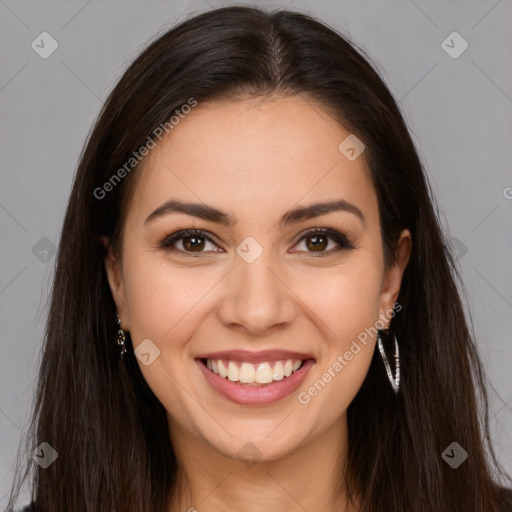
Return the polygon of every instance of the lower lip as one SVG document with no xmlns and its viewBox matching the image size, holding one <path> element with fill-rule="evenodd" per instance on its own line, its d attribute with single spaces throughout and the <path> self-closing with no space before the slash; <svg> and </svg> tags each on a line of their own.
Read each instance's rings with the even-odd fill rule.
<svg viewBox="0 0 512 512">
<path fill-rule="evenodd" d="M 302 383 L 306 377 L 310 369 L 315 363 L 313 359 L 306 360 L 301 368 L 288 377 L 286 377 L 281 380 L 262 386 L 246 386 L 233 382 L 226 378 L 221 377 L 210 370 L 206 367 L 202 360 L 196 359 L 197 362 L 206 379 L 215 390 L 222 395 L 233 402 L 242 405 L 269 405 L 285 398 L 294 392 Z"/>
</svg>

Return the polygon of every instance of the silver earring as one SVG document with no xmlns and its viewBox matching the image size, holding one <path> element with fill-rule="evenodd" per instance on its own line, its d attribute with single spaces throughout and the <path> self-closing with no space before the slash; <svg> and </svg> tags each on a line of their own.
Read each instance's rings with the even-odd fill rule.
<svg viewBox="0 0 512 512">
<path fill-rule="evenodd" d="M 121 351 L 120 353 L 121 359 L 124 359 L 124 355 L 126 354 L 125 340 L 126 340 L 125 336 L 125 332 L 123 330 L 122 331 L 120 318 L 118 314 L 115 314 L 115 319 L 118 325 L 117 344 L 121 347 Z"/>
<path fill-rule="evenodd" d="M 390 330 L 386 328 L 386 332 L 392 334 L 394 340 L 395 348 L 395 352 L 394 356 L 395 360 L 395 374 L 394 376 L 391 370 L 390 365 L 385 353 L 382 340 L 381 330 L 378 331 L 378 345 L 381 356 L 387 372 L 388 378 L 393 389 L 396 395 L 399 391 L 400 379 L 400 372 L 399 349 L 397 339 L 394 333 Z"/>
</svg>

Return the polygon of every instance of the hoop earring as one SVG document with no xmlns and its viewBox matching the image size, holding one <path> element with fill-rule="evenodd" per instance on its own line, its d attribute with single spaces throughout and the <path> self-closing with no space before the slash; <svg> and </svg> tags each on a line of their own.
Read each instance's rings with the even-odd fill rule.
<svg viewBox="0 0 512 512">
<path fill-rule="evenodd" d="M 388 378 L 390 382 L 392 388 L 396 395 L 398 393 L 400 384 L 400 369 L 399 352 L 399 348 L 396 336 L 390 329 L 386 329 L 385 332 L 392 335 L 394 340 L 395 350 L 394 356 L 395 360 L 395 375 L 393 376 L 390 365 L 384 350 L 381 333 L 385 331 L 378 330 L 378 346 L 381 356 L 383 362 L 385 366 Z"/>
<path fill-rule="evenodd" d="M 115 317 L 116 322 L 118 325 L 117 343 L 121 348 L 120 355 L 122 360 L 124 360 L 124 355 L 125 355 L 127 351 L 125 345 L 125 339 L 126 341 L 125 333 L 122 329 L 121 326 L 121 322 L 120 318 L 118 314 L 116 314 Z"/>
</svg>

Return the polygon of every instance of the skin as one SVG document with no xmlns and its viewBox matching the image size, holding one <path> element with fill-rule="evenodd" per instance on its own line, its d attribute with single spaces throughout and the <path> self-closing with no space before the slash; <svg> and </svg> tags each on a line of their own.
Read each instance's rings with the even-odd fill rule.
<svg viewBox="0 0 512 512">
<path fill-rule="evenodd" d="M 348 442 L 346 411 L 367 374 L 376 341 L 372 336 L 351 361 L 307 404 L 298 403 L 297 394 L 308 389 L 344 353 L 363 330 L 388 317 L 399 292 L 402 276 L 410 255 L 411 235 L 404 229 L 399 240 L 396 264 L 385 270 L 377 201 L 363 155 L 351 162 L 337 148 L 349 133 L 317 105 L 296 96 L 197 105 L 148 156 L 128 208 L 121 262 L 110 253 L 105 260 L 109 282 L 124 331 L 130 331 L 134 347 L 149 338 L 161 352 L 149 367 L 137 360 L 147 382 L 167 411 L 170 436 L 181 469 L 180 478 L 183 489 L 170 510 L 229 511 L 302 510 L 349 511 L 343 490 L 338 488 Z M 283 400 L 265 407 L 233 404 L 210 387 L 193 358 L 201 352 L 237 349 L 256 351 L 279 348 L 312 354 L 317 361 L 299 390 Z M 144 225 L 145 218 L 170 198 L 209 204 L 236 217 L 238 223 L 232 228 L 180 213 L 172 213 Z M 333 212 L 280 229 L 276 220 L 293 207 L 341 198 L 359 207 L 366 222 L 349 212 Z M 348 236 L 355 246 L 321 257 L 312 240 L 301 236 L 308 228 L 332 228 Z M 186 228 L 203 229 L 215 242 L 199 238 L 205 245 L 195 253 L 189 238 L 175 241 L 175 252 L 157 247 L 167 235 Z M 238 255 L 235 248 L 249 235 L 261 245 L 263 253 L 250 264 Z M 236 454 L 249 442 L 258 448 L 261 459 L 249 468 Z M 319 251 L 325 253 L 337 248 L 336 240 L 327 237 Z"/>
</svg>

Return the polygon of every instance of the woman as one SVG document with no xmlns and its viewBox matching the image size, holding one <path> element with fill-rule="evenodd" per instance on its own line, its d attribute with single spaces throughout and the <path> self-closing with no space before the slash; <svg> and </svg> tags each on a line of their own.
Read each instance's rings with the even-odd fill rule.
<svg viewBox="0 0 512 512">
<path fill-rule="evenodd" d="M 271 13 L 247 6 L 217 9 L 188 19 L 157 39 L 129 67 L 108 99 L 82 154 L 65 218 L 58 256 L 29 448 L 36 461 L 32 511 L 137 511 L 320 510 L 353 512 L 434 511 L 494 512 L 512 509 L 512 496 L 501 486 L 507 481 L 488 442 L 487 403 L 483 373 L 457 288 L 457 273 L 433 206 L 427 180 L 397 104 L 367 59 L 339 34 L 308 16 L 284 10 Z"/>
</svg>

